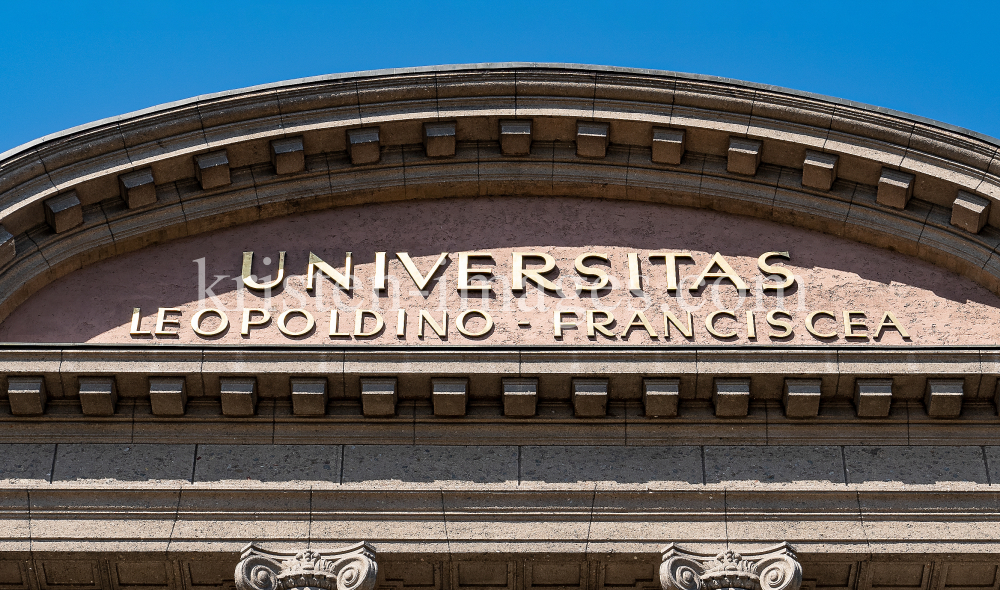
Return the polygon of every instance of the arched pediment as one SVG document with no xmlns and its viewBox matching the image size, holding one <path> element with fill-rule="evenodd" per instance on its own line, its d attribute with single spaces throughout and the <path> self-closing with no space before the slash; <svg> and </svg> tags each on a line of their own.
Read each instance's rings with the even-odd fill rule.
<svg viewBox="0 0 1000 590">
<path fill-rule="evenodd" d="M 79 268 L 153 244 L 300 212 L 406 200 L 489 197 L 595 198 L 697 208 L 751 217 L 829 234 L 919 258 L 975 281 L 995 293 L 1000 289 L 1000 270 L 993 255 L 1000 242 L 1000 210 L 990 204 L 1000 193 L 1000 167 L 995 140 L 926 120 L 848 102 L 747 83 L 663 72 L 569 66 L 514 64 L 372 72 L 299 80 L 194 98 L 106 120 L 42 139 L 0 156 L 0 221 L 5 229 L 5 264 L 0 273 L 0 317 L 5 317 L 41 287 Z"/>
</svg>

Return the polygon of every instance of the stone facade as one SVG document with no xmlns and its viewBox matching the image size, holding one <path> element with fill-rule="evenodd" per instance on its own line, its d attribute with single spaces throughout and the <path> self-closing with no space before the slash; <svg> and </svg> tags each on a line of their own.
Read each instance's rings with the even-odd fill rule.
<svg viewBox="0 0 1000 590">
<path fill-rule="evenodd" d="M 654 590 L 995 590 L 1000 587 L 997 414 L 1000 212 L 998 141 L 938 123 L 833 99 L 751 84 L 664 72 L 551 65 L 510 64 L 372 72 L 308 79 L 195 98 L 85 126 L 0 154 L 0 529 L 0 590 L 273 590 L 299 588 L 338 590 Z M 604 301 L 671 295 L 679 288 L 653 285 L 667 259 L 721 260 L 741 274 L 760 271 L 772 290 L 782 267 L 801 280 L 793 334 L 781 335 L 782 308 L 762 286 L 762 309 L 735 312 L 735 290 L 692 316 L 692 336 L 657 309 L 656 332 L 633 314 L 629 331 L 582 307 L 559 336 L 560 313 L 503 313 L 455 324 L 463 302 L 454 294 L 431 313 L 420 303 L 447 289 L 433 277 L 484 266 L 467 258 L 490 252 L 497 286 L 516 271 L 513 253 L 527 251 L 542 265 L 547 254 L 562 273 L 606 267 L 623 280 Z M 224 272 L 244 285 L 301 278 L 328 257 L 325 280 L 337 290 L 337 268 L 377 294 L 341 313 L 268 305 L 199 316 L 190 267 L 213 277 L 209 254 L 229 255 Z M 376 306 L 384 269 L 415 282 L 398 309 Z M 534 282 L 523 294 L 496 290 L 496 301 L 559 300 Z M 225 305 L 263 300 L 253 290 L 218 289 Z M 459 332 L 450 340 L 419 311 Z M 276 279 L 251 271 L 285 263 Z M 417 240 L 416 220 L 435 240 Z M 690 231 L 692 244 L 668 241 Z M 347 284 L 348 298 L 369 289 Z"/>
</svg>

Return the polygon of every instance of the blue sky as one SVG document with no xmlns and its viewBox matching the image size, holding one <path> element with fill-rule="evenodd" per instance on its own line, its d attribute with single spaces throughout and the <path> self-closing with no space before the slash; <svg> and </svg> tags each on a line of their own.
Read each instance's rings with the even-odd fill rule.
<svg viewBox="0 0 1000 590">
<path fill-rule="evenodd" d="M 65 128 L 186 97 L 286 79 L 346 71 L 456 63 L 515 61 L 566 62 L 650 68 L 723 76 L 820 93 L 904 111 L 1000 137 L 1000 62 L 997 45 L 1000 2 L 852 2 L 773 2 L 744 0 L 737 2 L 372 2 L 156 2 L 31 2 L 0 0 L 0 151 Z"/>
</svg>

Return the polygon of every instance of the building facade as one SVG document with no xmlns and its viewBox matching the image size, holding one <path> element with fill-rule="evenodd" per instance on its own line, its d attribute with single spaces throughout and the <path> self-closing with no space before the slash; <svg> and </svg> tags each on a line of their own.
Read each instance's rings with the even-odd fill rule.
<svg viewBox="0 0 1000 590">
<path fill-rule="evenodd" d="M 1000 308 L 1000 158 L 997 140 L 944 124 L 856 103 L 738 81 L 654 71 L 543 64 L 500 64 L 370 72 L 297 80 L 180 101 L 68 130 L 0 155 L 0 590 L 273 590 L 309 587 L 345 590 L 709 590 L 998 590 L 1000 444 L 997 391 Z"/>
</svg>

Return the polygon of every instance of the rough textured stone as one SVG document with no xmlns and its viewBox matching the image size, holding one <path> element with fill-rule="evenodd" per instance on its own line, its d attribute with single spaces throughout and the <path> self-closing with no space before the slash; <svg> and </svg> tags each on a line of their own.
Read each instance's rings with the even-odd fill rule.
<svg viewBox="0 0 1000 590">
<path fill-rule="evenodd" d="M 609 139 L 609 124 L 604 122 L 578 121 L 576 133 L 577 155 L 581 157 L 592 158 L 603 158 L 606 156 Z"/>
<path fill-rule="evenodd" d="M 347 131 L 348 143 L 348 149 L 352 164 L 356 165 L 371 164 L 379 162 L 381 155 L 380 132 L 379 127 L 368 127 L 364 128 L 351 129 Z"/>
<path fill-rule="evenodd" d="M 822 379 L 797 379 L 785 378 L 784 383 L 783 402 L 785 410 L 785 416 L 791 418 L 805 418 L 816 417 L 819 413 Z"/>
<path fill-rule="evenodd" d="M 885 417 L 889 415 L 893 392 L 893 379 L 856 379 L 854 401 L 858 417 L 867 418 Z"/>
<path fill-rule="evenodd" d="M 899 209 L 904 209 L 912 197 L 915 175 L 888 168 L 883 167 L 878 181 L 877 192 L 877 202 L 882 205 Z"/>
<path fill-rule="evenodd" d="M 47 400 L 47 394 L 44 378 L 40 377 L 8 377 L 8 394 L 11 407 L 11 412 L 15 415 L 21 415 L 30 416 L 43 414 Z"/>
<path fill-rule="evenodd" d="M 456 156 L 456 122 L 451 122 L 446 122 L 424 123 L 423 128 L 423 140 L 426 157 L 436 158 Z"/>
<path fill-rule="evenodd" d="M 118 394 L 114 377 L 79 377 L 79 394 L 82 410 L 85 415 L 109 416 L 114 414 L 116 405 L 118 401 Z"/>
<path fill-rule="evenodd" d="M 435 416 L 447 416 L 456 417 L 465 415 L 468 398 L 468 379 L 432 379 L 432 400 Z"/>
<path fill-rule="evenodd" d="M 189 483 L 195 456 L 195 444 L 65 444 L 59 446 L 54 463 L 53 482 L 64 482 L 83 486 L 101 483 L 139 482 L 144 483 Z"/>
<path fill-rule="evenodd" d="M 325 414 L 328 400 L 328 383 L 326 378 L 291 378 L 290 382 L 293 411 L 295 415 L 320 416 Z"/>
<path fill-rule="evenodd" d="M 230 378 L 224 377 L 220 380 L 220 386 L 222 413 L 227 416 L 253 416 L 256 411 L 258 396 L 256 378 Z"/>
<path fill-rule="evenodd" d="M 504 415 L 514 417 L 530 417 L 535 415 L 538 395 L 538 379 L 532 378 L 504 378 L 502 382 Z"/>
<path fill-rule="evenodd" d="M 713 395 L 712 399 L 716 417 L 742 417 L 747 416 L 749 409 L 751 379 L 715 378 Z"/>
<path fill-rule="evenodd" d="M 525 156 L 530 154 L 532 138 L 532 120 L 502 120 L 499 122 L 500 130 L 500 140 L 501 150 L 504 155 Z"/>
<path fill-rule="evenodd" d="M 989 218 L 991 203 L 990 199 L 975 194 L 959 190 L 952 207 L 951 224 L 972 233 L 979 233 L 986 224 Z"/>
<path fill-rule="evenodd" d="M 839 161 L 839 155 L 807 150 L 803 166 L 802 185 L 826 191 L 830 190 L 837 176 Z"/>
<path fill-rule="evenodd" d="M 956 418 L 961 414 L 964 391 L 964 379 L 928 379 L 924 399 L 925 408 L 929 416 L 936 418 Z"/>
<path fill-rule="evenodd" d="M 46 200 L 44 203 L 45 219 L 48 224 L 55 233 L 61 233 L 83 224 L 83 212 L 81 203 L 75 191 L 69 191 Z"/>
<path fill-rule="evenodd" d="M 194 482 L 202 484 L 225 484 L 243 487 L 253 487 L 263 483 L 272 487 L 297 488 L 303 485 L 318 484 L 339 484 L 342 450 L 340 445 L 307 444 L 303 445 L 199 445 L 194 474 Z"/>
<path fill-rule="evenodd" d="M 575 415 L 579 417 L 601 417 L 606 415 L 609 390 L 609 379 L 572 379 L 572 399 Z"/>
<path fill-rule="evenodd" d="M 750 176 L 756 175 L 761 159 L 762 141 L 738 137 L 730 137 L 727 154 L 727 170 L 732 173 L 740 174 Z"/>
<path fill-rule="evenodd" d="M 207 190 L 231 184 L 230 167 L 227 151 L 223 149 L 194 156 L 196 177 L 202 189 Z"/>
<path fill-rule="evenodd" d="M 302 136 L 293 137 L 273 140 L 270 143 L 270 152 L 271 162 L 274 167 L 277 174 L 281 175 L 302 172 L 305 168 L 305 154 L 303 140 Z"/>
<path fill-rule="evenodd" d="M 646 416 L 665 417 L 674 417 L 678 415 L 678 408 L 680 396 L 680 378 L 661 379 L 645 378 L 643 382 L 643 403 Z"/>
<path fill-rule="evenodd" d="M 361 378 L 361 395 L 363 414 L 370 417 L 387 416 L 392 416 L 396 415 L 397 391 L 397 378 Z"/>
<path fill-rule="evenodd" d="M 844 453 L 849 483 L 871 488 L 885 489 L 898 493 L 912 486 L 932 486 L 945 484 L 949 487 L 964 487 L 977 484 L 985 484 L 989 481 L 984 460 L 984 452 L 981 447 L 969 446 L 845 446 Z M 897 509 L 903 505 L 897 496 Z M 944 494 L 936 495 L 938 499 L 944 499 Z"/>
<path fill-rule="evenodd" d="M 685 131 L 680 129 L 660 128 L 653 127 L 651 158 L 653 162 L 658 163 L 674 165 L 680 165 L 684 155 L 685 149 Z"/>
<path fill-rule="evenodd" d="M 408 490 L 434 489 L 510 489 L 517 481 L 517 448 L 512 446 L 439 446 L 417 445 L 347 445 L 344 449 L 343 484 L 367 490 L 398 489 L 402 481 Z"/>
<path fill-rule="evenodd" d="M 0 267 L 4 266 L 14 259 L 16 255 L 16 241 L 13 235 L 2 225 L 0 225 Z"/>
<path fill-rule="evenodd" d="M 182 377 L 150 377 L 149 382 L 149 391 L 152 413 L 159 416 L 184 416 L 187 401 L 186 379 Z"/>
<path fill-rule="evenodd" d="M 147 167 L 124 174 L 118 177 L 121 196 L 126 203 L 129 209 L 143 207 L 157 202 L 157 196 L 155 182 L 151 167 Z"/>
</svg>

